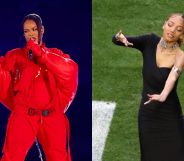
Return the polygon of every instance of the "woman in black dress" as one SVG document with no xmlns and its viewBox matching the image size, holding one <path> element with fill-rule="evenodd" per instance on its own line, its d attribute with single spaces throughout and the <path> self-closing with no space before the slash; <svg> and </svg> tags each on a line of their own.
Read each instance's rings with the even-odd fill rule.
<svg viewBox="0 0 184 161">
<path fill-rule="evenodd" d="M 166 20 L 163 26 L 163 33 L 162 38 L 152 33 L 150 34 L 135 37 L 125 36 L 120 32 L 119 32 L 114 36 L 112 41 L 117 45 L 126 46 L 134 48 L 140 50 L 143 56 L 143 67 L 142 71 L 143 77 L 143 86 L 142 97 L 140 105 L 138 120 L 139 130 L 139 134 L 141 153 L 141 161 L 184 161 L 184 135 L 182 119 L 182 112 L 179 100 L 176 92 L 176 88 L 177 82 L 165 101 L 163 103 L 156 101 L 152 101 L 147 104 L 143 104 L 150 98 L 147 94 L 161 93 L 162 89 L 163 89 L 168 76 L 175 62 L 176 55 L 183 52 L 180 48 L 181 43 L 181 39 L 184 34 L 184 18 L 182 14 L 178 13 L 174 13 Z"/>
</svg>

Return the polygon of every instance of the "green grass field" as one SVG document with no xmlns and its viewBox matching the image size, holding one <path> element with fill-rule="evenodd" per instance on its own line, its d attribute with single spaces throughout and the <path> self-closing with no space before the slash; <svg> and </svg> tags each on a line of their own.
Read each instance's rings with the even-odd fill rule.
<svg viewBox="0 0 184 161">
<path fill-rule="evenodd" d="M 93 100 L 114 101 L 118 104 L 117 105 L 111 125 L 109 134 L 107 139 L 103 156 L 103 161 L 139 161 L 140 156 L 137 123 L 137 114 L 141 97 L 142 83 L 142 75 L 141 71 L 142 63 L 142 58 L 141 54 L 138 50 L 121 47 L 114 45 L 111 40 L 113 34 L 114 34 L 121 29 L 126 35 L 138 35 L 153 32 L 161 36 L 163 23 L 167 16 L 174 12 L 184 12 L 184 1 L 182 0 L 173 1 L 169 0 L 93 0 L 92 2 L 93 10 L 92 37 L 93 47 L 92 51 L 93 55 Z M 183 74 L 179 81 L 178 92 L 183 108 L 184 106 L 184 78 Z"/>
</svg>

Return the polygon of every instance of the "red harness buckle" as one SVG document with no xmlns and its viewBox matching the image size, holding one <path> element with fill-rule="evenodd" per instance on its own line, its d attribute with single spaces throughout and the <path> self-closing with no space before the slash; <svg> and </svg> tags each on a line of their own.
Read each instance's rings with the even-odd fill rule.
<svg viewBox="0 0 184 161">
<path fill-rule="evenodd" d="M 28 107 L 28 115 L 30 116 L 41 115 L 45 117 L 48 116 L 53 112 L 54 112 L 54 109 L 53 108 L 41 110 L 30 107 L 29 109 Z"/>
</svg>

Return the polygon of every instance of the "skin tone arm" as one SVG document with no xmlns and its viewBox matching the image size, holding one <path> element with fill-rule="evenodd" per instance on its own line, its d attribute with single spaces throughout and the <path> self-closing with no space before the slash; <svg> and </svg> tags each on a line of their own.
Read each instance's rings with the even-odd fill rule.
<svg viewBox="0 0 184 161">
<path fill-rule="evenodd" d="M 184 67 L 184 53 L 182 53 L 184 52 L 180 53 L 176 56 L 176 60 L 174 65 L 166 81 L 164 88 L 160 94 L 148 94 L 149 100 L 144 103 L 145 105 L 153 101 L 155 101 L 164 102 L 168 96 L 169 94 L 172 90 L 176 81 L 180 75 L 182 70 Z"/>
</svg>

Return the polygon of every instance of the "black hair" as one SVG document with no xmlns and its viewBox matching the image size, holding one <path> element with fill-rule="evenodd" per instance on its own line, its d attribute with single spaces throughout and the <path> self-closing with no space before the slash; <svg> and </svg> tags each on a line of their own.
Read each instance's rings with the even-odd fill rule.
<svg viewBox="0 0 184 161">
<path fill-rule="evenodd" d="M 37 14 L 33 13 L 26 15 L 23 20 L 22 23 L 23 26 L 26 20 L 33 20 L 36 24 L 38 28 L 38 29 L 42 27 L 42 21 L 41 17 Z"/>
<path fill-rule="evenodd" d="M 26 15 L 23 20 L 22 23 L 22 28 L 24 25 L 25 21 L 30 20 L 32 20 L 36 23 L 39 35 L 40 38 L 41 34 L 41 30 L 43 23 L 42 25 L 42 20 L 40 16 L 38 14 L 32 13 L 27 15 Z"/>
</svg>

